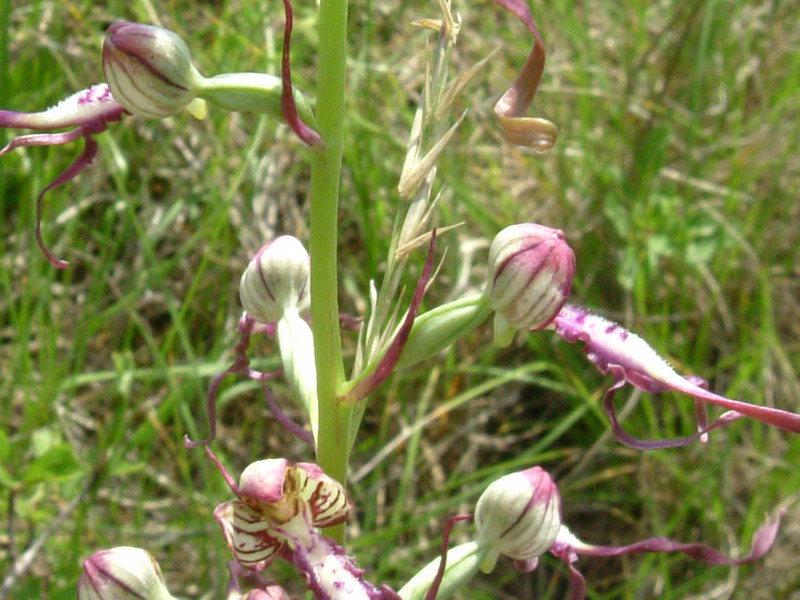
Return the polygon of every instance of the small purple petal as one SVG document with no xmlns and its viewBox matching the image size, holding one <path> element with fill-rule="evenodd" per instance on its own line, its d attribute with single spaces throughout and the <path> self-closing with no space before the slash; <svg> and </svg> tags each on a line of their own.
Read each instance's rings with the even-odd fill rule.
<svg viewBox="0 0 800 600">
<path fill-rule="evenodd" d="M 347 395 L 348 400 L 355 401 L 366 397 L 376 389 L 388 378 L 397 362 L 407 341 L 422 300 L 432 272 L 436 238 L 436 230 L 431 231 L 431 239 L 423 271 L 418 281 L 406 316 L 394 339 L 373 372 L 356 385 Z"/>
<path fill-rule="evenodd" d="M 21 147 L 53 145 L 58 145 L 68 143 L 76 140 L 85 135 L 81 128 L 77 128 L 69 131 L 60 133 L 30 134 L 16 137 L 9 142 L 4 148 L 0 149 L 0 156 Z"/>
<path fill-rule="evenodd" d="M 324 146 L 324 141 L 319 134 L 303 122 L 298 115 L 293 93 L 290 58 L 291 36 L 293 25 L 293 15 L 290 0 L 283 0 L 285 11 L 285 25 L 282 56 L 282 88 L 281 101 L 283 116 L 289 125 L 302 141 L 312 148 L 320 148 Z"/>
<path fill-rule="evenodd" d="M 570 593 L 569 600 L 583 600 L 585 597 L 585 581 L 581 573 L 575 568 L 574 564 L 579 559 L 578 555 L 570 545 L 557 541 L 550 550 L 551 554 L 561 559 L 567 566 L 570 572 Z"/>
<path fill-rule="evenodd" d="M 237 498 L 240 497 L 240 491 L 238 485 L 232 476 L 215 455 L 208 444 L 204 444 L 204 449 L 207 455 L 214 465 L 217 467 L 226 483 Z"/>
<path fill-rule="evenodd" d="M 224 378 L 230 374 L 246 374 L 249 378 L 259 381 L 266 381 L 280 374 L 280 370 L 270 373 L 263 373 L 248 368 L 250 363 L 247 353 L 251 337 L 255 333 L 260 333 L 264 331 L 250 315 L 245 314 L 240 320 L 237 326 L 237 330 L 241 335 L 234 348 L 234 362 L 220 374 L 213 378 L 206 396 L 206 405 L 209 434 L 208 438 L 193 442 L 188 435 L 184 436 L 184 444 L 188 449 L 201 445 L 205 445 L 216 439 L 216 402 L 219 389 Z"/>
<path fill-rule="evenodd" d="M 316 455 L 316 445 L 312 435 L 307 430 L 296 423 L 285 414 L 280 408 L 268 388 L 264 384 L 264 391 L 269 405 L 277 421 L 283 425 L 287 431 L 309 444 Z"/>
</svg>

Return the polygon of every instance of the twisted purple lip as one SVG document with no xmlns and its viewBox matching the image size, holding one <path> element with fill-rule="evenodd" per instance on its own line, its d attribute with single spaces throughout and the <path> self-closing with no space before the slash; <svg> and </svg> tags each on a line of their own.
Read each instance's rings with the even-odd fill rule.
<svg viewBox="0 0 800 600">
<path fill-rule="evenodd" d="M 101 83 L 76 93 L 45 111 L 30 113 L 0 110 L 0 127 L 31 129 L 40 131 L 70 127 L 75 128 L 65 132 L 22 135 L 14 138 L 4 148 L 0 149 L 1 156 L 19 147 L 67 144 L 80 138 L 84 138 L 84 148 L 75 160 L 39 193 L 36 200 L 36 223 L 35 234 L 37 243 L 49 262 L 56 268 L 64 269 L 68 266 L 68 262 L 58 258 L 50 251 L 44 241 L 41 230 L 43 197 L 46 192 L 70 181 L 89 165 L 97 154 L 98 146 L 93 136 L 106 130 L 108 123 L 121 120 L 126 112 L 113 96 L 107 84 Z"/>
<path fill-rule="evenodd" d="M 681 446 L 685 445 L 699 438 L 704 439 L 705 434 L 744 416 L 749 417 L 794 433 L 800 433 L 800 415 L 787 411 L 731 399 L 711 392 L 703 387 L 704 383 L 697 378 L 681 376 L 642 338 L 618 325 L 577 306 L 566 304 L 553 322 L 556 333 L 568 342 L 583 342 L 587 358 L 603 373 L 611 373 L 616 381 L 605 393 L 604 406 L 611 420 L 614 434 L 622 442 L 634 448 L 645 450 Z M 698 413 L 699 432 L 693 436 L 671 440 L 650 442 L 638 440 L 624 432 L 617 421 L 612 404 L 613 394 L 627 382 L 646 392 L 657 393 L 672 390 L 695 398 Z M 715 404 L 728 410 L 713 423 L 707 426 L 705 415 L 705 403 Z"/>
</svg>

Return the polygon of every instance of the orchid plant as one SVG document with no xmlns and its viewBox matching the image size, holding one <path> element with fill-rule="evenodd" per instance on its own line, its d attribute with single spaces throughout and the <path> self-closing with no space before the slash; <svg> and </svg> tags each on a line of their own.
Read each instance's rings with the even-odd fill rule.
<svg viewBox="0 0 800 600">
<path fill-rule="evenodd" d="M 284 120 L 303 142 L 311 162 L 309 250 L 296 238 L 285 234 L 267 242 L 251 259 L 238 284 L 243 311 L 232 364 L 212 380 L 205 401 L 209 435 L 201 440 L 184 439 L 187 448 L 202 448 L 234 496 L 213 511 L 232 557 L 228 599 L 264 600 L 289 597 L 280 584 L 263 576 L 276 560 L 290 564 L 316 599 L 443 600 L 467 585 L 479 571 L 491 572 L 501 557 L 507 557 L 522 574 L 532 571 L 546 552 L 565 562 L 571 578 L 571 600 L 585 597 L 585 581 L 575 565 L 580 557 L 604 557 L 647 552 L 678 552 L 704 563 L 738 565 L 761 559 L 777 538 L 782 510 L 755 531 L 750 552 L 733 559 L 701 543 L 652 538 L 622 546 L 602 546 L 581 542 L 562 522 L 561 497 L 552 476 L 538 465 L 504 476 L 487 487 L 470 515 L 455 515 L 444 528 L 441 553 L 397 591 L 371 578 L 348 553 L 344 526 L 353 507 L 347 491 L 349 459 L 362 419 L 378 389 L 395 371 L 419 366 L 493 317 L 494 342 L 499 348 L 511 344 L 515 336 L 555 334 L 566 341 L 583 343 L 588 360 L 614 381 L 602 398 L 614 436 L 623 444 L 645 451 L 708 441 L 709 433 L 745 416 L 792 433 L 800 433 L 800 414 L 717 395 L 701 379 L 679 375 L 642 337 L 569 301 L 573 279 L 581 267 L 563 231 L 539 224 L 516 224 L 499 231 L 490 244 L 484 291 L 422 311 L 424 293 L 435 284 L 443 237 L 453 225 L 437 224 L 436 164 L 463 118 L 450 119 L 454 101 L 486 61 L 453 78 L 447 68 L 462 24 L 447 0 L 440 2 L 441 18 L 421 23 L 439 34 L 413 125 L 397 191 L 405 203 L 394 229 L 381 283 L 368 290 L 369 310 L 362 320 L 339 315 L 337 237 L 347 57 L 345 50 L 346 0 L 322 0 L 319 11 L 318 88 L 314 107 L 292 84 L 290 62 L 292 9 L 285 0 L 285 28 L 281 74 L 228 73 L 206 78 L 195 67 L 188 45 L 175 33 L 155 26 L 125 22 L 109 27 L 101 59 L 106 81 L 75 94 L 48 110 L 30 113 L 0 111 L 0 127 L 40 131 L 13 138 L 0 155 L 28 146 L 64 144 L 83 139 L 85 146 L 73 163 L 41 191 L 36 201 L 36 241 L 51 264 L 62 270 L 69 265 L 47 248 L 41 232 L 43 194 L 70 181 L 92 162 L 99 148 L 94 138 L 112 123 L 131 117 L 160 119 L 187 111 L 201 119 L 208 103 L 227 110 L 254 112 Z M 248 465 L 237 482 L 211 448 L 216 438 L 216 400 L 224 378 L 238 374 L 260 383 L 276 419 L 307 444 L 307 456 L 294 463 L 286 457 L 269 457 Z M 545 69 L 545 46 L 524 0 L 492 0 L 523 23 L 532 38 L 532 49 L 516 80 L 494 105 L 498 122 L 508 143 L 544 152 L 556 142 L 556 127 L 548 120 L 527 116 Z M 83 600 L 129 598 L 172 599 L 157 563 L 146 551 L 124 546 L 98 552 L 85 560 L 77 596 Z M 614 393 L 627 383 L 651 394 L 674 390 L 696 401 L 697 434 L 673 440 L 639 440 L 622 429 L 613 404 Z M 272 373 L 251 368 L 250 341 L 255 334 L 274 337 L 281 367 Z M 268 382 L 280 376 L 287 381 L 304 421 L 294 422 L 272 397 Z M 342 324 L 359 328 L 357 349 L 347 372 L 341 339 Z M 402 283 L 415 249 L 427 249 L 415 286 L 405 295 Z M 469 542 L 447 547 L 452 527 L 474 530 Z M 727 411 L 709 423 L 707 404 L 721 407 Z M 456 525 L 472 517 L 474 525 Z"/>
</svg>

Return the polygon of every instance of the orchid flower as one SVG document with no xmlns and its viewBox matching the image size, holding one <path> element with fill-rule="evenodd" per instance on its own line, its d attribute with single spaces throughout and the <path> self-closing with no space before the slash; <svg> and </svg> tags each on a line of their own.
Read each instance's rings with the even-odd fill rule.
<svg viewBox="0 0 800 600">
<path fill-rule="evenodd" d="M 634 448 L 643 450 L 672 447 L 685 445 L 699 438 L 703 440 L 708 432 L 723 426 L 739 418 L 746 416 L 795 433 L 800 433 L 800 415 L 787 411 L 734 400 L 711 392 L 704 388 L 705 383 L 698 378 L 681 376 L 643 339 L 620 326 L 583 308 L 567 304 L 559 312 L 553 323 L 556 333 L 568 342 L 583 342 L 587 357 L 603 373 L 611 373 L 615 380 L 604 396 L 604 407 L 612 423 L 612 430 L 620 441 Z M 693 397 L 696 401 L 699 433 L 688 437 L 663 441 L 641 441 L 623 431 L 617 420 L 612 401 L 614 395 L 627 382 L 646 392 L 657 393 L 672 390 Z M 707 425 L 704 403 L 716 404 L 728 410 L 710 425 Z"/>
<path fill-rule="evenodd" d="M 108 86 L 102 83 L 76 93 L 43 112 L 28 113 L 0 110 L 0 127 L 42 130 L 73 128 L 65 132 L 30 134 L 16 137 L 0 150 L 0 156 L 20 147 L 65 144 L 83 137 L 84 148 L 77 158 L 39 193 L 36 200 L 36 227 L 35 232 L 37 243 L 49 262 L 56 268 L 65 269 L 69 263 L 58 258 L 50 251 L 44 241 L 41 230 L 43 197 L 46 192 L 62 185 L 73 179 L 92 162 L 97 153 L 98 146 L 93 136 L 106 130 L 108 123 L 121 120 L 127 112 L 113 96 Z"/>
<path fill-rule="evenodd" d="M 324 474 L 317 465 L 310 463 L 291 464 L 283 458 L 262 460 L 251 464 L 242 473 L 239 486 L 206 446 L 206 451 L 220 470 L 237 499 L 219 505 L 213 512 L 229 547 L 239 565 L 257 572 L 263 570 L 278 558 L 288 561 L 303 575 L 311 591 L 318 600 L 398 600 L 399 596 L 385 585 L 377 586 L 365 580 L 362 571 L 342 547 L 320 533 L 317 529 L 344 523 L 352 506 L 341 484 Z"/>
<path fill-rule="evenodd" d="M 42 200 L 45 193 L 70 181 L 92 162 L 99 148 L 93 136 L 106 130 L 108 123 L 121 120 L 125 114 L 161 119 L 186 109 L 199 118 L 205 115 L 205 99 L 225 109 L 270 114 L 284 119 L 303 142 L 313 149 L 321 149 L 325 142 L 308 123 L 314 124 L 314 117 L 305 99 L 291 84 L 290 45 L 292 26 L 291 4 L 286 0 L 284 4 L 286 17 L 281 72 L 281 77 L 256 73 L 228 73 L 209 78 L 203 77 L 193 64 L 190 52 L 184 41 L 174 32 L 158 27 L 136 23 L 122 22 L 110 25 L 103 46 L 103 67 L 108 83 L 98 84 L 74 94 L 53 107 L 41 112 L 29 113 L 0 110 L 0 127 L 42 130 L 73 128 L 66 132 L 22 135 L 15 138 L 0 151 L 1 156 L 19 147 L 63 144 L 83 138 L 85 147 L 77 159 L 39 193 L 36 203 L 36 240 L 47 259 L 55 268 L 66 269 L 68 262 L 56 257 L 45 244 L 41 232 Z"/>
<path fill-rule="evenodd" d="M 492 544 L 492 552 L 485 557 L 482 567 L 485 572 L 491 571 L 499 554 L 512 558 L 517 569 L 523 572 L 529 572 L 536 568 L 539 557 L 548 551 L 565 562 L 570 569 L 572 587 L 569 600 L 582 600 L 585 596 L 585 581 L 574 565 L 580 555 L 593 556 L 618 556 L 622 554 L 680 552 L 699 561 L 715 565 L 739 565 L 755 561 L 763 557 L 773 544 L 777 535 L 783 511 L 779 511 L 775 518 L 764 523 L 754 534 L 750 553 L 740 558 L 728 557 L 701 543 L 682 543 L 665 538 L 650 538 L 625 546 L 601 546 L 584 543 L 574 536 L 562 522 L 561 500 L 557 488 L 549 474 L 538 466 L 502 477 L 488 486 L 478 501 L 475 519 L 480 541 L 487 540 Z"/>
</svg>

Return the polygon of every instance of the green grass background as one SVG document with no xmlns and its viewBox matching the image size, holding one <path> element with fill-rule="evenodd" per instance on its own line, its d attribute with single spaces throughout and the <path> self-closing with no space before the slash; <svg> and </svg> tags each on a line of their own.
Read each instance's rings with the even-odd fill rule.
<svg viewBox="0 0 800 600">
<path fill-rule="evenodd" d="M 296 139 L 274 121 L 213 110 L 205 122 L 183 114 L 157 123 L 129 117 L 98 138 L 102 150 L 91 169 L 45 197 L 44 237 L 71 268 L 61 273 L 47 264 L 33 242 L 35 195 L 77 155 L 79 146 L 18 150 L 0 160 L 0 565 L 6 598 L 73 598 L 81 560 L 99 548 L 138 545 L 157 556 L 173 593 L 188 598 L 222 598 L 229 556 L 210 512 L 232 496 L 200 450 L 186 451 L 180 439 L 205 435 L 204 394 L 211 377 L 227 365 L 238 315 L 237 281 L 249 255 L 280 232 L 307 238 L 308 159 Z M 561 138 L 550 154 L 536 155 L 504 145 L 490 110 L 530 50 L 523 26 L 488 3 L 456 4 L 464 20 L 453 68 L 464 70 L 499 45 L 501 49 L 457 103 L 470 113 L 440 162 L 439 182 L 447 191 L 436 225 L 466 224 L 440 239 L 448 258 L 426 301 L 427 306 L 484 285 L 486 241 L 507 224 L 529 220 L 563 228 L 579 259 L 573 298 L 636 330 L 683 372 L 702 375 L 720 394 L 800 411 L 798 296 L 798 191 L 800 187 L 800 7 L 794 2 L 721 0 L 629 2 L 551 0 L 531 6 L 550 53 L 542 88 L 532 110 L 558 123 Z M 659 534 L 742 554 L 765 515 L 800 490 L 800 438 L 745 420 L 713 434 L 708 445 L 645 453 L 631 451 L 612 439 L 598 401 L 607 382 L 574 347 L 545 332 L 519 339 L 510 349 L 492 350 L 488 324 L 418 370 L 396 374 L 373 400 L 353 457 L 351 548 L 371 580 L 398 587 L 438 552 L 442 524 L 449 515 L 469 511 L 486 483 L 510 471 L 540 463 L 555 476 L 563 497 L 565 522 L 588 542 L 612 544 Z M 0 0 L 0 107 L 36 111 L 102 79 L 100 47 L 104 29 L 117 19 L 159 23 L 184 36 L 202 73 L 277 69 L 283 21 L 280 3 L 234 0 L 181 1 Z M 379 278 L 393 219 L 401 206 L 395 189 L 433 38 L 410 21 L 439 15 L 435 3 L 364 0 L 351 4 L 349 98 L 340 224 L 341 310 L 361 314 L 370 278 Z M 737 569 L 700 565 L 680 555 L 581 560 L 591 599 L 800 598 L 800 515 L 791 504 L 774 549 L 762 562 Z M 309 452 L 274 423 L 256 386 L 231 376 L 222 390 L 218 452 L 235 475 L 254 459 L 276 456 L 308 461 Z M 537 572 L 521 577 L 503 560 L 493 576 L 479 576 L 462 598 L 565 598 L 568 574 L 552 557 L 544 557 Z M 624 426 L 641 438 L 691 433 L 693 404 L 670 393 L 655 398 L 625 391 L 617 401 L 632 408 Z M 314 91 L 315 6 L 297 2 L 293 64 L 298 87 Z M 266 339 L 252 347 L 262 369 L 276 366 L 276 350 Z M 299 596 L 303 586 L 280 564 L 270 571 Z M 23 574 L 11 572 L 37 540 L 43 541 Z M 287 387 L 279 380 L 271 389 L 290 408 Z M 471 527 L 462 523 L 453 537 L 469 540 Z M 345 347 L 352 353 L 356 334 L 345 333 Z"/>
</svg>

